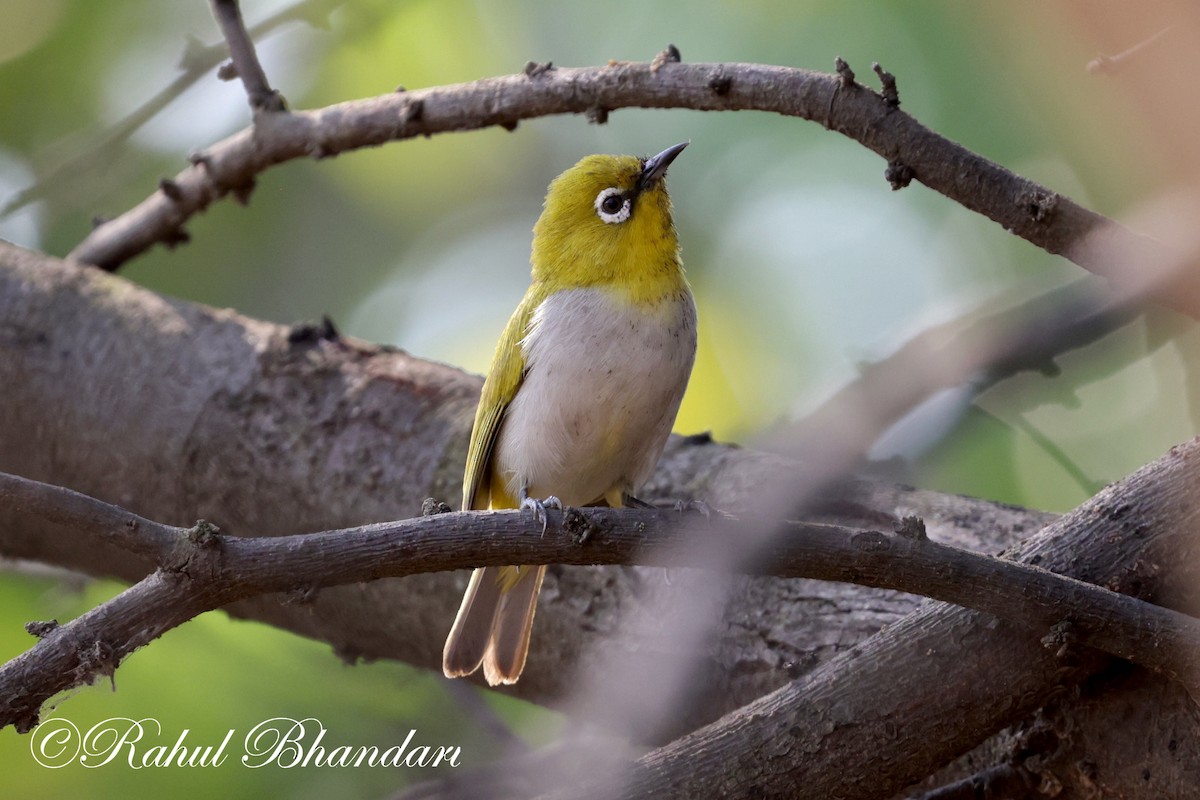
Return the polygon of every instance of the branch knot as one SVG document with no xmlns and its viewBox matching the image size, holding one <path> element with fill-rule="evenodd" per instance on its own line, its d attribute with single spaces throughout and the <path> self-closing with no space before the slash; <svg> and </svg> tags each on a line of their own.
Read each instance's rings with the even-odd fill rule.
<svg viewBox="0 0 1200 800">
<path fill-rule="evenodd" d="M 1077 638 L 1074 629 L 1074 624 L 1067 618 L 1054 625 L 1046 635 L 1041 640 L 1041 644 L 1048 649 L 1054 649 L 1056 658 L 1062 659 L 1066 656 L 1071 645 L 1075 643 Z"/>
<path fill-rule="evenodd" d="M 855 73 L 844 59 L 839 56 L 835 58 L 835 70 L 840 80 L 840 86 L 843 88 L 850 88 L 854 86 L 856 77 Z"/>
<path fill-rule="evenodd" d="M 46 621 L 32 621 L 25 623 L 24 627 L 27 633 L 41 639 L 51 634 L 59 628 L 59 623 L 56 619 Z"/>
<path fill-rule="evenodd" d="M 911 182 L 914 176 L 913 169 L 896 158 L 889 162 L 885 172 L 885 178 L 889 183 L 894 192 L 907 187 Z"/>
<path fill-rule="evenodd" d="M 877 74 L 881 82 L 881 95 L 886 105 L 895 108 L 900 107 L 900 100 L 894 75 L 884 70 L 878 62 L 873 62 L 872 67 L 873 71 Z"/>
<path fill-rule="evenodd" d="M 927 541 L 928 539 L 925 523 L 922 518 L 915 516 L 906 516 L 897 522 L 894 528 L 895 533 L 904 538 L 914 541 Z"/>
<path fill-rule="evenodd" d="M 300 322 L 292 325 L 287 334 L 287 340 L 290 345 L 297 345 L 312 344 L 322 341 L 336 341 L 340 338 L 340 334 L 335 325 L 328 315 L 323 315 L 319 322 Z"/>
<path fill-rule="evenodd" d="M 177 182 L 172 179 L 164 177 L 160 179 L 158 186 L 160 190 L 167 198 L 176 203 L 180 202 L 183 198 L 183 191 Z"/>
<path fill-rule="evenodd" d="M 432 497 L 426 497 L 422 503 L 421 512 L 421 516 L 425 517 L 452 512 L 453 510 L 449 505 L 444 502 Z"/>
<path fill-rule="evenodd" d="M 671 63 L 681 63 L 681 54 L 678 48 L 673 44 L 668 44 L 666 48 L 657 54 L 652 60 L 650 66 L 651 73 L 656 73 L 665 65 Z"/>
<path fill-rule="evenodd" d="M 525 75 L 531 80 L 541 77 L 553 69 L 553 65 L 551 61 L 541 62 L 536 62 L 531 60 L 527 62 L 523 70 Z"/>
<path fill-rule="evenodd" d="M 731 88 L 733 80 L 732 76 L 727 73 L 723 65 L 717 67 L 712 73 L 708 82 L 708 88 L 712 90 L 717 96 L 724 96 L 728 94 Z"/>
<path fill-rule="evenodd" d="M 563 513 L 562 529 L 571 536 L 575 543 L 581 545 L 586 544 L 593 534 L 604 531 L 603 527 L 590 517 L 577 508 L 567 507 Z"/>
<path fill-rule="evenodd" d="M 1025 210 L 1031 220 L 1038 223 L 1045 223 L 1054 215 L 1059 203 L 1059 194 L 1033 186 L 1027 186 L 1018 195 L 1017 204 Z"/>
</svg>

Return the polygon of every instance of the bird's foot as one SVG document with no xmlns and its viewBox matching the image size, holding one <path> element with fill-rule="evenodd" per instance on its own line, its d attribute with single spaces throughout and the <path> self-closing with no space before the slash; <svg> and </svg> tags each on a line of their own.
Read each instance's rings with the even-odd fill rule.
<svg viewBox="0 0 1200 800">
<path fill-rule="evenodd" d="M 563 506 L 558 497 L 552 495 L 542 500 L 529 497 L 527 493 L 522 491 L 519 508 L 523 510 L 532 510 L 536 519 L 542 523 L 542 534 L 543 538 L 547 530 L 548 520 L 547 509 L 563 510 Z"/>
<path fill-rule="evenodd" d="M 694 499 L 684 501 L 682 500 L 676 502 L 674 510 L 680 513 L 695 512 L 700 514 L 707 520 L 711 520 L 713 512 L 710 506 L 703 501 Z"/>
</svg>

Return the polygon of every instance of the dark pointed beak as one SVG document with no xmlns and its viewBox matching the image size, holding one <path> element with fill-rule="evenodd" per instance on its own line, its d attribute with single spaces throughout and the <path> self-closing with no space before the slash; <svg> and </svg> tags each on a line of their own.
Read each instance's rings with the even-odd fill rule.
<svg viewBox="0 0 1200 800">
<path fill-rule="evenodd" d="M 669 166 L 690 142 L 684 142 L 668 148 L 645 161 L 640 175 L 637 182 L 637 189 L 639 193 L 649 188 L 663 178 Z"/>
</svg>

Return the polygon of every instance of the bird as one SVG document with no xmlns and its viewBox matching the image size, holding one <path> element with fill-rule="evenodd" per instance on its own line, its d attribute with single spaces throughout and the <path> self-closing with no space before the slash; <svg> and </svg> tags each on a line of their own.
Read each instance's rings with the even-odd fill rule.
<svg viewBox="0 0 1200 800">
<path fill-rule="evenodd" d="M 499 340 L 483 386 L 469 442 L 461 509 L 520 509 L 532 511 L 545 530 L 548 508 L 596 505 L 618 507 L 645 505 L 634 494 L 652 474 L 674 424 L 696 356 L 697 310 L 684 270 L 665 177 L 668 168 L 689 143 L 684 141 L 650 157 L 588 155 L 552 181 L 533 231 L 530 284 Z M 448 677 L 469 676 L 482 666 L 488 685 L 515 684 L 524 670 L 545 565 L 475 568 L 443 650 L 443 673 Z"/>
</svg>

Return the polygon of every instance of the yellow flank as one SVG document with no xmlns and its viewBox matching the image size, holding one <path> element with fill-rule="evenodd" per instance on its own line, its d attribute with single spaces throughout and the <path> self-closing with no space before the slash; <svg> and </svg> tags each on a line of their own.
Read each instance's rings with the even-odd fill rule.
<svg viewBox="0 0 1200 800">
<path fill-rule="evenodd" d="M 475 418 L 469 446 L 464 478 L 462 510 L 517 508 L 516 498 L 508 497 L 502 485 L 491 487 L 489 460 L 504 412 L 515 396 L 525 369 L 524 358 L 520 349 L 520 343 L 536 305 L 528 294 L 510 319 L 498 343 L 481 395 Z"/>
<path fill-rule="evenodd" d="M 605 430 L 601 451 L 594 456 L 606 461 L 612 460 L 625 446 L 627 422 L 621 419 L 610 420 L 607 430 Z"/>
<path fill-rule="evenodd" d="M 616 508 L 649 477 L 666 441 L 696 355 L 695 306 L 684 275 L 664 177 L 668 167 L 686 145 L 681 143 L 649 159 L 607 155 L 588 156 L 551 182 L 542 213 L 533 230 L 531 285 L 500 337 L 482 392 L 469 444 L 463 487 L 462 509 L 533 508 L 542 516 L 550 494 L 569 504 L 605 502 Z M 470 675 L 481 667 L 489 685 L 514 683 L 523 671 L 545 565 L 485 567 L 474 571 L 443 652 L 443 671 L 449 678 Z"/>
</svg>

